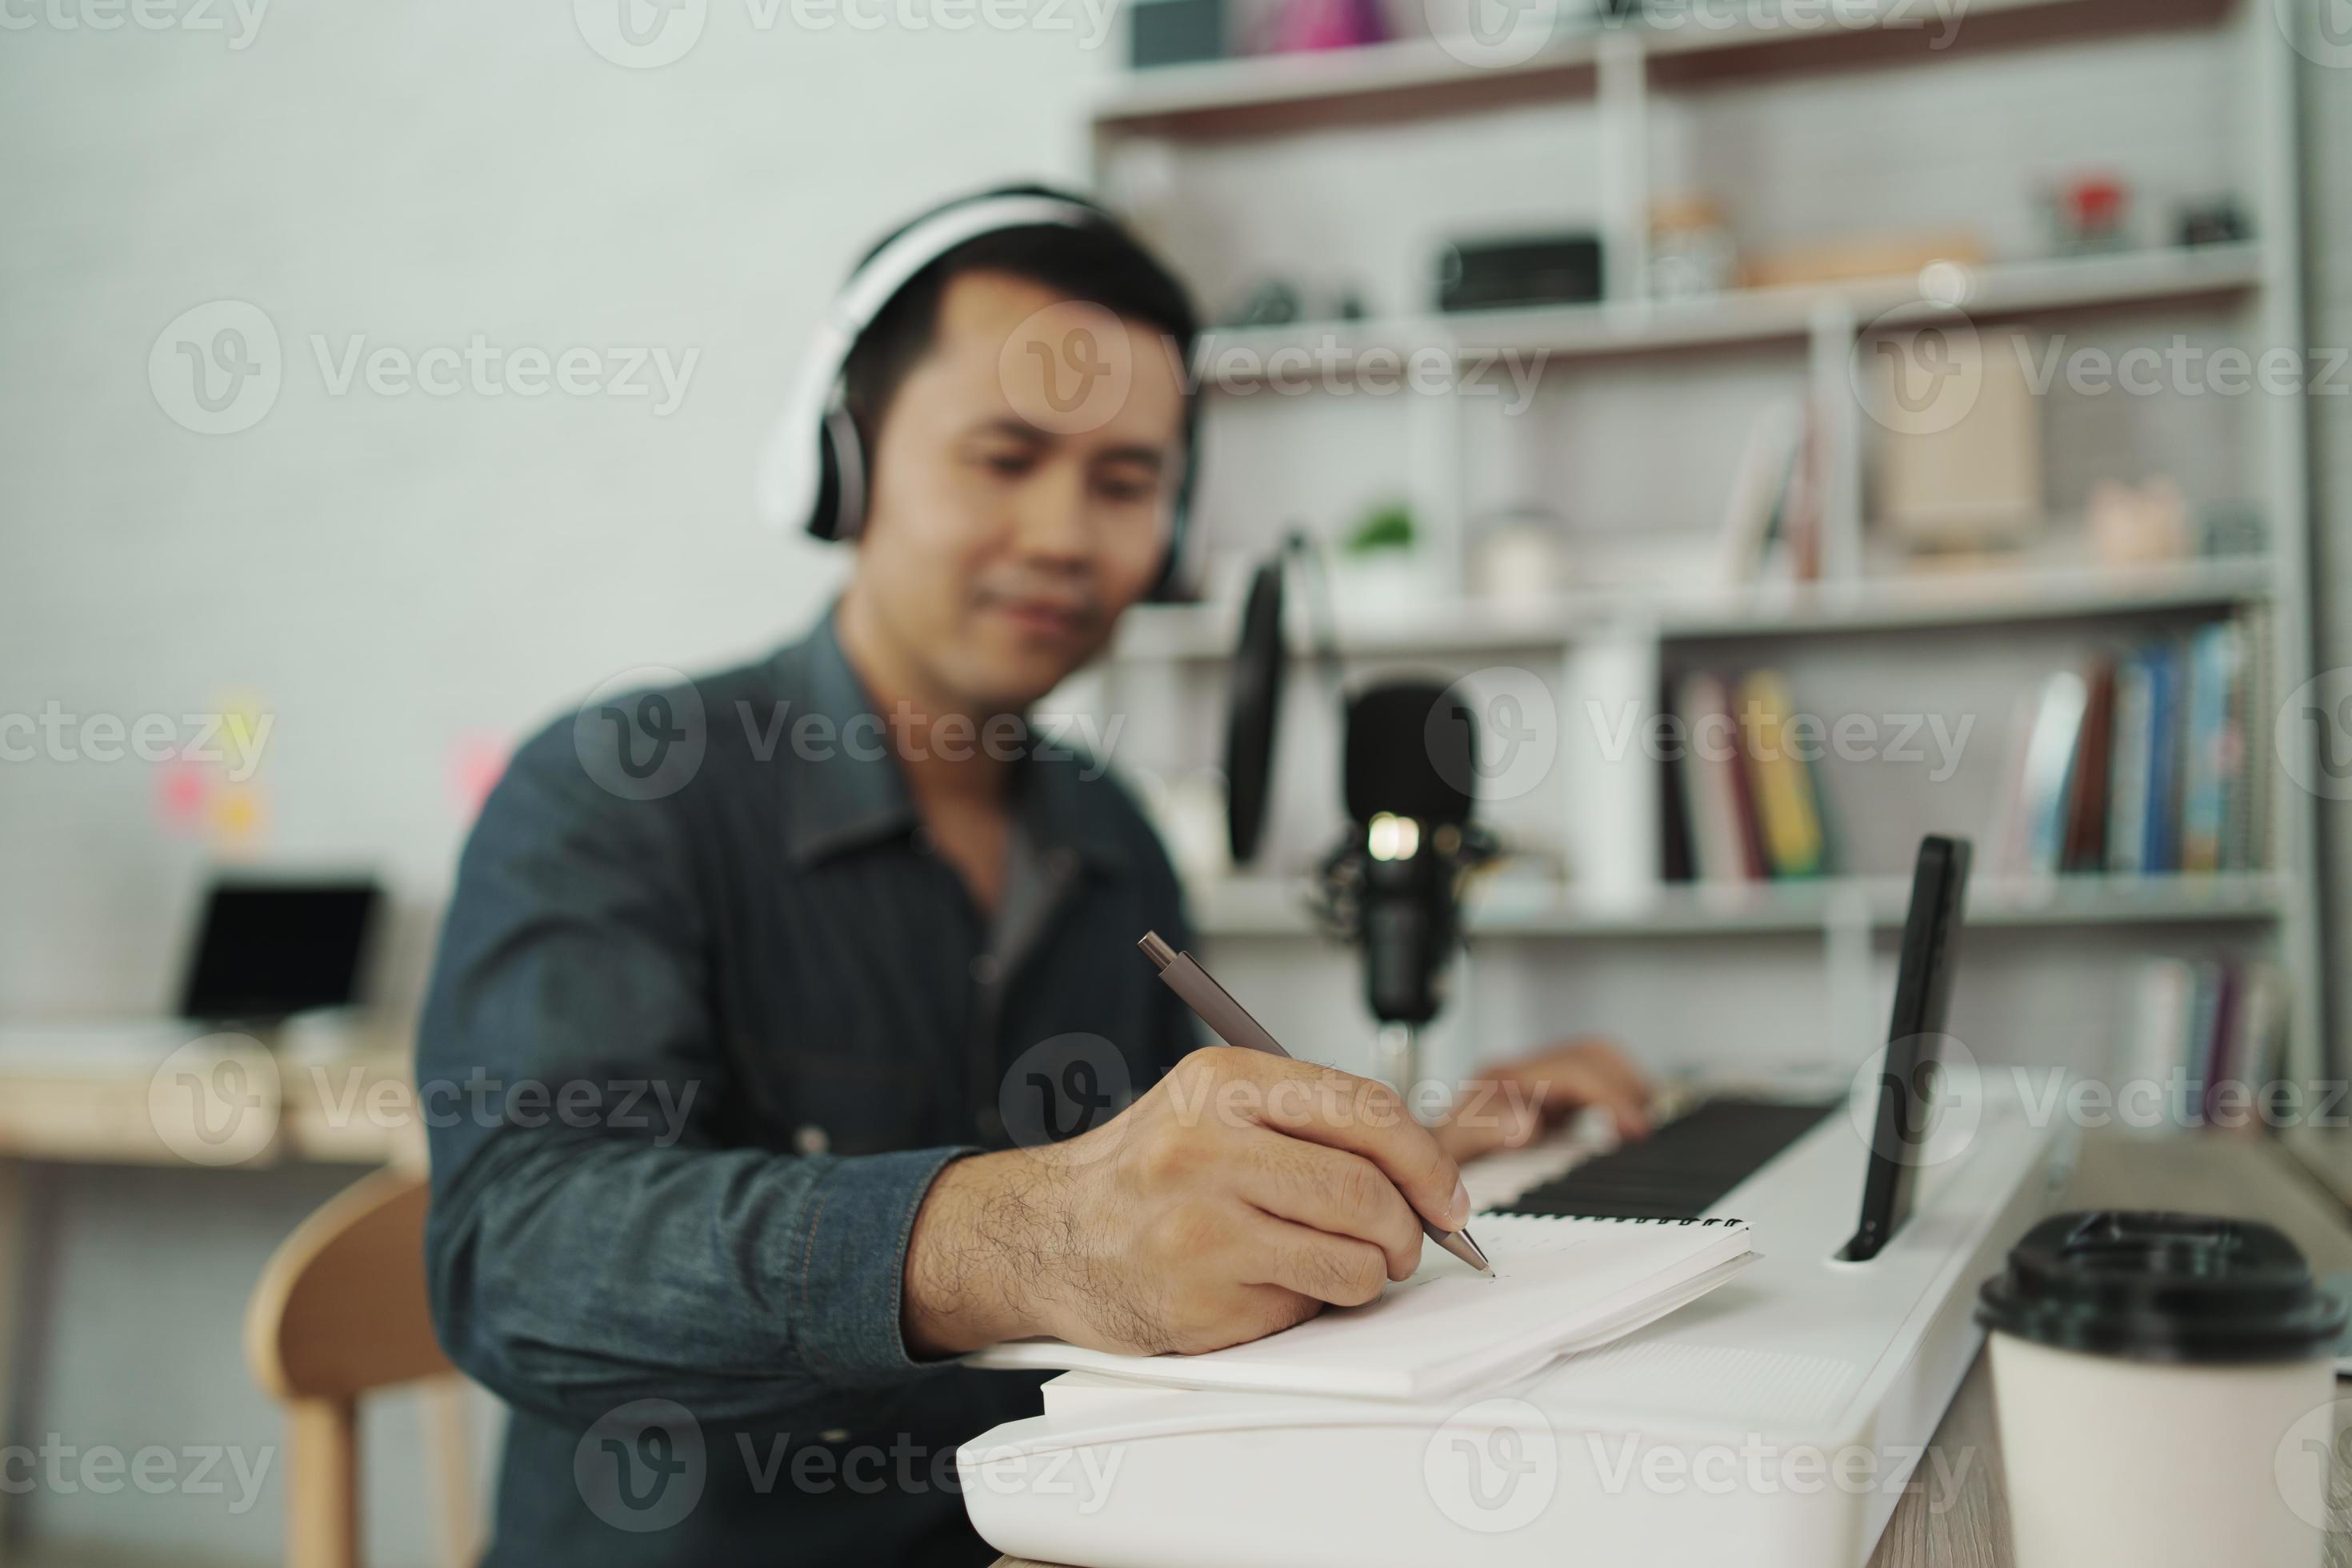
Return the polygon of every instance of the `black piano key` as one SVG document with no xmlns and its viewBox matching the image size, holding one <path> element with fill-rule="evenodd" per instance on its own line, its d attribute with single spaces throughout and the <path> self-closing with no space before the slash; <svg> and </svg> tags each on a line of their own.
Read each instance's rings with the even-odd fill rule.
<svg viewBox="0 0 2352 1568">
<path fill-rule="evenodd" d="M 1675 1219 L 1695 1218 L 1807 1131 L 1843 1102 L 1808 1104 L 1726 1098 L 1704 1102 L 1686 1115 L 1654 1131 L 1648 1139 L 1592 1158 L 1520 1195 L 1499 1212 L 1568 1216 Z"/>
</svg>

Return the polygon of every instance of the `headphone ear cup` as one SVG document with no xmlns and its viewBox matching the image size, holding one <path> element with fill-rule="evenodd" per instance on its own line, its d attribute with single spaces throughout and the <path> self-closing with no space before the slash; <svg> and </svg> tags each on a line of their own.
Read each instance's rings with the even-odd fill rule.
<svg viewBox="0 0 2352 1568">
<path fill-rule="evenodd" d="M 866 468 L 861 438 L 855 421 L 846 409 L 835 404 L 825 412 L 818 435 L 818 483 L 815 501 L 808 523 L 808 532 L 823 541 L 854 539 L 862 527 L 865 514 Z"/>
</svg>

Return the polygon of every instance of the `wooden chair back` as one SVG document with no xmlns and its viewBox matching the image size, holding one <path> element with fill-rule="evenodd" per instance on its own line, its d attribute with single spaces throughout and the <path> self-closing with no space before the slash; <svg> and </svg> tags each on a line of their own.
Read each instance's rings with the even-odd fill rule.
<svg viewBox="0 0 2352 1568">
<path fill-rule="evenodd" d="M 357 1568 L 359 1561 L 358 1399 L 374 1390 L 455 1373 L 434 1335 L 427 1298 L 423 1250 L 428 1189 L 422 1173 L 389 1168 L 366 1177 L 332 1199 L 299 1226 L 267 1263 L 247 1307 L 245 1339 L 252 1375 L 287 1409 L 288 1568 Z M 469 1500 L 447 1495 L 455 1479 L 465 1493 L 463 1455 L 441 1454 L 445 1513 L 456 1514 Z M 444 1545 L 457 1561 L 470 1558 L 471 1521 L 458 1517 Z M 462 1423 L 449 1418 L 439 1423 L 445 1450 Z"/>
</svg>

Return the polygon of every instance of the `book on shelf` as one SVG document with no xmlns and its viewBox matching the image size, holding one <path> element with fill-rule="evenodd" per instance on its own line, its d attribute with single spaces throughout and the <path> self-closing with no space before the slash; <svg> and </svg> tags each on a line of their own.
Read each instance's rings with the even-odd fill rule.
<svg viewBox="0 0 2352 1568">
<path fill-rule="evenodd" d="M 1662 791 L 1662 805 L 1670 814 L 1662 838 L 1667 848 L 1662 872 L 1668 881 L 1737 882 L 1818 876 L 1829 868 L 1828 841 L 1818 784 L 1807 761 L 1792 752 L 1787 731 L 1794 707 L 1790 687 L 1779 672 L 1760 669 L 1732 679 L 1712 671 L 1684 674 L 1672 687 L 1671 704 L 1685 742 L 1670 765 L 1676 786 Z"/>
<path fill-rule="evenodd" d="M 2268 747 L 2259 742 L 2271 704 L 2268 610 L 2256 605 L 2176 637 L 2159 637 L 2123 648 L 2095 652 L 2077 668 L 2052 671 L 2025 699 L 2012 730 L 2011 760 L 1988 841 L 1995 848 L 1989 869 L 2008 877 L 2036 879 L 2076 872 L 2138 876 L 2250 871 L 2269 863 Z"/>
<path fill-rule="evenodd" d="M 2263 1092 L 2282 1072 L 2288 1001 L 2283 973 L 2269 960 L 2162 957 L 2145 960 L 2130 977 L 2124 1034 L 2115 1058 L 2118 1110 L 2137 1108 L 2143 1118 L 2153 1111 L 2168 1127 L 2260 1128 Z"/>
<path fill-rule="evenodd" d="M 1717 575 L 1722 585 L 1738 587 L 1763 582 L 1812 582 L 1820 577 L 1823 442 L 1820 421 L 1809 398 L 1776 397 L 1759 412 L 1750 428 L 1735 471 L 1717 542 Z"/>
</svg>

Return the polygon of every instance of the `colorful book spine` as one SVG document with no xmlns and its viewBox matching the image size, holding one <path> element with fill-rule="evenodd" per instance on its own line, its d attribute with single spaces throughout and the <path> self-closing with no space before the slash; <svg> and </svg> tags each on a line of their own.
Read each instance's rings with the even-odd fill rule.
<svg viewBox="0 0 2352 1568">
<path fill-rule="evenodd" d="M 1786 680 L 1775 671 L 1754 671 L 1740 684 L 1740 719 L 1747 748 L 1755 820 L 1769 872 L 1777 879 L 1817 876 L 1826 868 L 1825 839 L 1816 785 L 1807 761 L 1792 753 L 1788 728 L 1794 705 Z"/>
<path fill-rule="evenodd" d="M 2223 868 L 2223 847 L 2231 813 L 2231 790 L 2242 750 L 2242 733 L 2234 713 L 2240 667 L 2240 627 L 2226 620 L 2201 627 L 2191 638 L 2188 658 L 2188 688 L 2180 835 L 2180 868 L 2187 872 L 2214 872 Z"/>
<path fill-rule="evenodd" d="M 2153 707 L 2152 678 L 2145 649 L 2122 658 L 2116 668 L 2113 734 L 2110 754 L 2105 869 L 2112 875 L 2137 875 L 2144 872 Z"/>
</svg>

